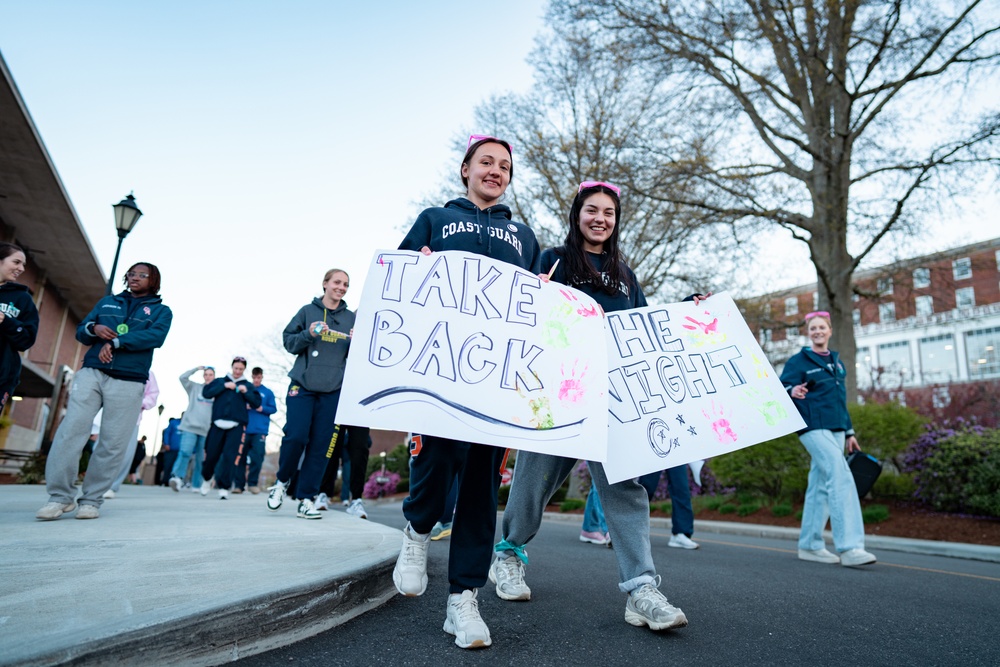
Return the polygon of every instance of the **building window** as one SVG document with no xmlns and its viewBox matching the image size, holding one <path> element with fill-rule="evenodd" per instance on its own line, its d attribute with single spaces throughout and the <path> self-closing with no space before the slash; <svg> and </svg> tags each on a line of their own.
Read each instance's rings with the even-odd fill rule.
<svg viewBox="0 0 1000 667">
<path fill-rule="evenodd" d="M 962 280 L 972 278 L 971 258 L 966 257 L 952 261 L 953 267 L 953 275 L 955 280 Z"/>
<path fill-rule="evenodd" d="M 798 342 L 801 335 L 800 331 L 798 326 L 785 327 L 785 338 L 790 342 Z"/>
<path fill-rule="evenodd" d="M 871 356 L 870 349 L 866 346 L 856 348 L 856 355 L 855 367 L 857 386 L 860 389 L 866 389 L 871 387 L 872 383 L 872 375 Z"/>
<path fill-rule="evenodd" d="M 787 316 L 794 315 L 798 314 L 798 304 L 797 297 L 787 297 L 785 300 L 785 315 Z"/>
<path fill-rule="evenodd" d="M 889 295 L 893 294 L 893 281 L 891 277 L 887 277 L 885 278 L 879 278 L 877 281 L 877 289 L 880 295 Z"/>
<path fill-rule="evenodd" d="M 964 287 L 956 290 L 956 308 L 966 308 L 975 306 L 974 287 Z"/>
<path fill-rule="evenodd" d="M 853 309 L 852 314 L 853 323 L 857 326 L 861 324 L 861 313 L 859 309 Z"/>
<path fill-rule="evenodd" d="M 769 319 L 771 316 L 771 303 L 767 301 L 764 305 L 763 311 L 764 317 Z"/>
<path fill-rule="evenodd" d="M 1000 348 L 1000 326 L 967 332 L 965 340 L 968 366 L 970 379 L 981 379 L 1000 376 L 1000 356 L 998 352 Z"/>
<path fill-rule="evenodd" d="M 884 387 L 899 386 L 912 383 L 912 366 L 908 340 L 891 343 L 879 344 L 878 351 L 880 378 Z"/>
<path fill-rule="evenodd" d="M 933 297 L 929 295 L 919 296 L 915 297 L 916 315 L 919 317 L 927 317 L 933 314 L 934 311 L 933 306 Z"/>
<path fill-rule="evenodd" d="M 913 273 L 913 284 L 914 288 L 925 288 L 930 286 L 930 269 L 922 267 L 914 270 Z"/>
<path fill-rule="evenodd" d="M 995 251 L 996 266 L 997 264 L 997 270 L 1000 271 L 1000 250 Z"/>
<path fill-rule="evenodd" d="M 813 301 L 812 310 L 816 312 L 819 308 L 819 300 L 818 291 L 814 292 L 813 293 Z"/>
<path fill-rule="evenodd" d="M 762 329 L 760 333 L 759 341 L 762 346 L 767 344 L 772 341 L 772 329 Z"/>
<path fill-rule="evenodd" d="M 852 303 L 856 303 L 860 301 L 860 295 L 857 293 L 852 293 Z"/>
<path fill-rule="evenodd" d="M 958 366 L 953 335 L 949 334 L 921 338 L 919 342 L 921 373 L 922 384 L 940 384 L 958 380 Z"/>
<path fill-rule="evenodd" d="M 883 303 L 878 305 L 880 322 L 885 323 L 894 322 L 896 318 L 895 309 L 895 304 L 891 302 L 889 303 Z"/>
</svg>

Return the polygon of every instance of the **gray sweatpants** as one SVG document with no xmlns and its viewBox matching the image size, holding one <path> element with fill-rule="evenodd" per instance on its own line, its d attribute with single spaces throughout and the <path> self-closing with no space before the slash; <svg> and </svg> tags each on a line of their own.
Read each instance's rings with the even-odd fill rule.
<svg viewBox="0 0 1000 667">
<path fill-rule="evenodd" d="M 81 454 L 90 434 L 93 421 L 98 411 L 104 408 L 98 441 L 89 462 L 78 504 L 100 506 L 103 502 L 102 496 L 111 486 L 120 470 L 143 398 L 144 383 L 115 379 L 96 369 L 82 368 L 75 375 L 70 393 L 66 414 L 57 431 L 46 464 L 46 486 L 51 502 L 68 504 L 76 498 L 75 483 Z"/>
<path fill-rule="evenodd" d="M 656 573 L 651 554 L 648 496 L 644 488 L 635 480 L 626 480 L 610 486 L 601 463 L 589 462 L 591 477 L 599 493 L 618 563 L 621 591 L 627 593 L 653 581 Z M 573 470 L 577 460 L 525 451 L 518 451 L 513 482 L 502 520 L 502 537 L 513 545 L 524 546 L 535 536 L 540 526 L 544 510 L 552 496 Z M 514 555 L 512 551 L 504 551 L 507 556 Z"/>
</svg>

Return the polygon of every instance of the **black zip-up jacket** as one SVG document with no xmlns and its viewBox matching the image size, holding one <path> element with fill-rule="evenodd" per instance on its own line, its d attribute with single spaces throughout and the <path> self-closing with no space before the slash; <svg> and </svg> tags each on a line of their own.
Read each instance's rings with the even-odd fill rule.
<svg viewBox="0 0 1000 667">
<path fill-rule="evenodd" d="M 247 408 L 255 409 L 261 405 L 260 395 L 252 383 L 244 378 L 237 380 L 228 375 L 216 379 L 204 386 L 202 390 L 202 396 L 207 399 L 214 399 L 212 410 L 212 421 L 220 420 L 228 420 L 244 425 L 248 423 Z M 227 389 L 224 385 L 228 382 L 233 382 L 237 385 L 237 389 Z M 247 390 L 245 394 L 238 391 L 239 386 L 244 386 Z"/>
<path fill-rule="evenodd" d="M 39 318 L 36 307 L 25 285 L 10 282 L 0 285 L 0 311 L 5 315 L 0 325 L 0 392 L 11 392 L 18 384 L 22 365 L 20 353 L 29 349 L 35 342 L 38 330 Z"/>
</svg>

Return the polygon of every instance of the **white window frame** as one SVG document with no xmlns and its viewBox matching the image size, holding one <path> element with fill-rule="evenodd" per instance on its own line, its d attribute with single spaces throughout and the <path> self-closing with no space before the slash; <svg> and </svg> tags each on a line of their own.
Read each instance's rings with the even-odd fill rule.
<svg viewBox="0 0 1000 667">
<path fill-rule="evenodd" d="M 879 313 L 879 320 L 883 323 L 895 322 L 896 320 L 895 302 L 880 303 L 878 307 Z M 891 313 L 891 317 L 887 318 L 885 313 Z"/>
<path fill-rule="evenodd" d="M 957 259 L 952 261 L 953 269 L 953 276 L 955 280 L 963 280 L 972 278 L 972 273 L 971 258 L 966 257 Z"/>
<path fill-rule="evenodd" d="M 799 311 L 798 308 L 798 300 L 797 296 L 785 298 L 785 316 L 797 315 Z"/>
<path fill-rule="evenodd" d="M 885 277 L 877 279 L 877 290 L 880 295 L 889 295 L 893 294 L 893 281 L 892 277 Z"/>
<path fill-rule="evenodd" d="M 931 282 L 930 275 L 930 269 L 926 267 L 920 267 L 913 270 L 913 285 L 915 289 L 925 288 L 930 287 Z"/>
<path fill-rule="evenodd" d="M 934 314 L 934 308 L 933 297 L 930 295 L 923 295 L 915 297 L 915 312 L 918 317 L 928 317 Z M 921 303 L 929 303 L 930 306 L 928 312 L 922 312 Z"/>
<path fill-rule="evenodd" d="M 955 290 L 956 304 L 956 308 L 969 308 L 975 306 L 975 296 L 974 287 L 970 286 L 968 287 L 959 288 Z M 967 298 L 968 302 L 963 304 L 962 301 Z"/>
</svg>

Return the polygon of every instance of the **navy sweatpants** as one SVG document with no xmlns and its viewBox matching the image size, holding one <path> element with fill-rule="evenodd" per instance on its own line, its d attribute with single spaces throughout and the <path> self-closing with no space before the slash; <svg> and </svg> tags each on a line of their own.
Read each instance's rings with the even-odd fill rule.
<svg viewBox="0 0 1000 667">
<path fill-rule="evenodd" d="M 319 487 L 336 444 L 335 433 L 335 420 L 340 394 L 339 390 L 327 393 L 313 392 L 293 383 L 286 397 L 286 420 L 279 458 L 278 480 L 287 485 L 298 469 L 295 498 L 313 500 L 319 493 Z"/>
<path fill-rule="evenodd" d="M 230 429 L 222 429 L 213 424 L 206 437 L 205 448 L 205 460 L 202 467 L 202 474 L 206 481 L 214 476 L 216 489 L 229 490 L 232 484 L 237 464 L 242 455 L 245 444 L 245 424 L 240 424 Z M 165 474 L 169 479 L 169 471 Z M 165 471 L 171 470 L 167 467 Z"/>
<path fill-rule="evenodd" d="M 403 513 L 417 533 L 428 534 L 444 512 L 449 490 L 457 474 L 459 487 L 452 534 L 449 545 L 449 580 L 451 593 L 460 593 L 465 590 L 482 588 L 486 582 L 494 548 L 497 517 L 497 493 L 500 483 L 500 465 L 506 449 L 430 436 L 417 436 L 411 461 L 409 496 L 403 501 Z"/>
</svg>

